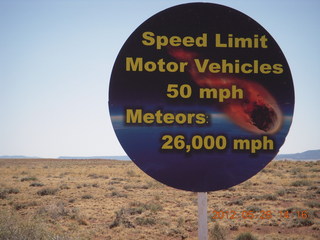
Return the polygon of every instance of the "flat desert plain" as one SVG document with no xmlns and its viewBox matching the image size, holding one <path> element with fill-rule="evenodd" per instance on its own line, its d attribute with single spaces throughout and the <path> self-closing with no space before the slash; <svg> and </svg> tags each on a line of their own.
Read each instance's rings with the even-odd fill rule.
<svg viewBox="0 0 320 240">
<path fill-rule="evenodd" d="M 154 180 L 137 168 L 132 161 L 98 160 L 22 159 L 0 159 L 0 239 L 35 240 L 47 239 L 56 240 L 83 239 L 130 239 L 134 240 L 141 239 L 163 240 L 174 239 L 197 239 L 197 193 L 173 189 Z M 208 219 L 209 239 L 224 239 L 228 240 L 239 239 L 289 239 L 303 240 L 320 239 L 320 161 L 272 161 L 268 166 L 255 176 L 241 184 L 228 189 L 208 193 Z"/>
</svg>

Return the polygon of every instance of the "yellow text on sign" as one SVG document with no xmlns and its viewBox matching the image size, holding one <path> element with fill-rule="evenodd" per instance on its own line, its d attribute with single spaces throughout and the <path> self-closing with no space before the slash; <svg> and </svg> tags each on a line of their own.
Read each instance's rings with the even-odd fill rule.
<svg viewBox="0 0 320 240">
<path fill-rule="evenodd" d="M 249 153 L 255 153 L 259 150 L 274 150 L 274 142 L 273 140 L 268 138 L 268 136 L 263 136 L 262 139 L 234 139 L 233 142 L 233 149 L 236 150 L 246 150 L 251 152 Z"/>
</svg>

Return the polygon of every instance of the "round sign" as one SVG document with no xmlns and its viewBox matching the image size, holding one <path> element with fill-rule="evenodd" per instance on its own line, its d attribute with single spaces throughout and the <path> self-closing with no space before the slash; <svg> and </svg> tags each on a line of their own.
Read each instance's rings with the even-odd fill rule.
<svg viewBox="0 0 320 240">
<path fill-rule="evenodd" d="M 123 148 L 136 165 L 153 178 L 174 188 L 198 192 L 214 191 L 231 187 L 248 179 L 260 171 L 273 159 L 284 142 L 292 121 L 294 102 L 294 90 L 290 70 L 284 55 L 271 35 L 258 23 L 239 11 L 220 5 L 208 3 L 193 3 L 180 5 L 167 9 L 149 18 L 134 31 L 123 46 L 116 60 L 112 73 L 109 90 L 109 108 L 114 130 Z"/>
</svg>

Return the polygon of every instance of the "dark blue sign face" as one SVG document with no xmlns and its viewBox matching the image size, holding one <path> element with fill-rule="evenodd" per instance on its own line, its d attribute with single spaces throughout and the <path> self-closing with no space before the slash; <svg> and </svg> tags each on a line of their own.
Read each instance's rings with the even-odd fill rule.
<svg viewBox="0 0 320 240">
<path fill-rule="evenodd" d="M 292 121 L 294 105 L 294 90 L 290 70 L 282 51 L 269 33 L 254 20 L 240 12 L 224 6 L 207 3 L 195 3 L 176 6 L 165 10 L 148 19 L 133 32 L 120 51 L 113 68 L 109 90 L 109 107 L 113 126 L 116 134 L 123 148 L 131 159 L 146 173 L 155 179 L 174 188 L 198 192 L 214 191 L 231 187 L 248 179 L 260 171 L 273 159 L 284 142 Z"/>
</svg>

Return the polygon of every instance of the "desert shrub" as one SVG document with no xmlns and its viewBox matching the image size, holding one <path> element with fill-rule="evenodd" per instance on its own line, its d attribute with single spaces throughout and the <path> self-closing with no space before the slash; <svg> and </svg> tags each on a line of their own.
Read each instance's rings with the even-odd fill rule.
<svg viewBox="0 0 320 240">
<path fill-rule="evenodd" d="M 91 199 L 94 197 L 90 194 L 85 194 L 87 195 L 83 195 L 82 198 L 83 199 Z"/>
<path fill-rule="evenodd" d="M 38 205 L 37 202 L 33 201 L 32 202 L 24 203 L 15 203 L 13 204 L 13 208 L 16 210 L 24 209 L 29 207 L 32 206 L 36 206 Z"/>
<path fill-rule="evenodd" d="M 37 212 L 38 216 L 45 216 L 50 217 L 50 218 L 55 220 L 63 218 L 68 218 L 76 221 L 81 225 L 87 225 L 89 224 L 85 215 L 81 214 L 79 209 L 77 208 L 68 208 L 64 202 L 62 201 L 58 201 L 58 202 L 39 208 Z"/>
<path fill-rule="evenodd" d="M 175 239 L 188 239 L 188 235 L 183 229 L 179 228 L 172 228 L 168 231 L 167 235 L 174 238 Z"/>
<path fill-rule="evenodd" d="M 237 236 L 236 239 L 237 240 L 256 240 L 258 239 L 251 234 L 252 233 L 247 232 L 246 233 L 242 233 Z"/>
<path fill-rule="evenodd" d="M 297 178 L 304 179 L 308 178 L 310 176 L 303 174 L 299 174 L 297 177 Z"/>
<path fill-rule="evenodd" d="M 161 205 L 156 203 L 150 202 L 152 203 L 144 203 L 138 202 L 134 201 L 136 202 L 131 202 L 127 208 L 122 208 L 118 211 L 116 213 L 115 220 L 110 224 L 109 228 L 113 228 L 122 225 L 127 228 L 133 228 L 136 226 L 132 223 L 134 222 L 135 224 L 143 226 L 148 225 L 152 225 L 156 224 L 156 220 L 154 218 L 146 217 L 138 217 L 134 220 L 131 220 L 133 215 L 139 215 L 146 211 L 153 211 L 151 212 L 159 211 L 163 209 Z"/>
<path fill-rule="evenodd" d="M 263 173 L 272 173 L 275 171 L 273 169 L 265 168 L 260 171 Z"/>
<path fill-rule="evenodd" d="M 158 194 L 154 196 L 154 199 L 157 201 L 159 201 L 161 197 L 160 198 L 160 194 L 159 196 Z"/>
<path fill-rule="evenodd" d="M 110 185 L 119 184 L 122 182 L 118 181 L 110 181 L 108 184 Z"/>
<path fill-rule="evenodd" d="M 158 189 L 162 187 L 163 185 L 161 183 L 154 180 L 149 180 L 151 181 L 147 181 L 145 185 L 144 184 L 145 189 Z"/>
<path fill-rule="evenodd" d="M 292 188 L 287 188 L 279 190 L 275 193 L 279 196 L 283 196 L 287 194 L 294 194 L 298 191 L 296 189 Z"/>
<path fill-rule="evenodd" d="M 35 181 L 39 180 L 35 177 L 25 177 L 20 180 L 21 182 L 28 181 Z"/>
<path fill-rule="evenodd" d="M 124 181 L 125 179 L 124 178 L 114 177 L 110 179 L 113 181 Z"/>
<path fill-rule="evenodd" d="M 178 228 L 183 226 L 185 222 L 185 219 L 183 217 L 179 217 L 177 221 L 177 226 Z"/>
<path fill-rule="evenodd" d="M 312 199 L 316 199 L 317 197 L 317 195 L 313 193 L 307 193 L 302 197 L 309 200 Z"/>
<path fill-rule="evenodd" d="M 71 219 L 78 221 L 79 224 L 82 225 L 88 225 L 88 222 L 86 220 L 86 216 L 80 212 L 79 208 L 71 208 L 68 213 L 68 215 L 70 218 Z"/>
<path fill-rule="evenodd" d="M 89 225 L 89 222 L 84 218 L 78 218 L 77 221 L 80 225 L 87 225 L 85 226 Z"/>
<path fill-rule="evenodd" d="M 163 208 L 161 204 L 151 202 L 151 203 L 145 205 L 145 207 L 146 209 L 151 211 L 154 212 L 160 211 L 164 209 Z"/>
<path fill-rule="evenodd" d="M 64 240 L 69 240 L 66 236 L 61 235 L 50 232 L 48 228 L 46 227 L 41 219 L 35 218 L 31 218 L 23 217 L 18 214 L 11 212 L 6 212 L 0 211 L 0 239 L 11 240 L 51 240 L 55 239 Z"/>
<path fill-rule="evenodd" d="M 15 210 L 18 210 L 27 208 L 27 204 L 25 203 L 15 203 L 13 206 Z"/>
<path fill-rule="evenodd" d="M 137 217 L 135 221 L 137 225 L 144 226 L 150 225 L 154 225 L 156 224 L 156 220 L 154 218 L 146 217 Z"/>
<path fill-rule="evenodd" d="M 118 198 L 123 197 L 127 198 L 127 194 L 121 193 L 116 191 L 112 191 L 111 196 L 114 197 L 120 197 Z"/>
<path fill-rule="evenodd" d="M 6 189 L 7 193 L 10 194 L 16 194 L 20 192 L 19 189 L 13 188 L 10 188 Z"/>
<path fill-rule="evenodd" d="M 90 178 L 97 179 L 98 178 L 109 179 L 109 177 L 104 175 L 98 175 L 94 173 L 90 174 L 87 176 Z"/>
<path fill-rule="evenodd" d="M 58 191 L 58 189 L 56 188 L 45 188 L 43 189 L 42 189 L 38 191 L 37 190 L 37 194 L 41 196 L 50 195 L 55 195 Z"/>
<path fill-rule="evenodd" d="M 144 210 L 149 210 L 153 212 L 155 212 L 163 210 L 163 208 L 161 204 L 153 202 L 147 203 L 135 202 L 131 202 L 130 205 L 132 207 L 139 207 L 143 209 Z"/>
<path fill-rule="evenodd" d="M 137 189 L 149 189 L 149 186 L 147 185 L 135 185 L 129 184 L 131 185 L 125 185 L 122 187 L 126 190 Z"/>
<path fill-rule="evenodd" d="M 131 169 L 132 170 L 129 170 L 127 171 L 127 175 L 130 177 L 136 177 L 137 175 L 135 171 Z"/>
<path fill-rule="evenodd" d="M 320 202 L 314 201 L 308 201 L 310 202 L 306 202 L 305 205 L 311 208 L 320 208 Z"/>
<path fill-rule="evenodd" d="M 59 178 L 62 178 L 72 173 L 69 172 L 64 172 L 59 174 Z"/>
<path fill-rule="evenodd" d="M 16 194 L 20 192 L 19 189 L 13 188 L 3 188 L 5 189 L 0 189 L 0 199 L 6 199 L 8 194 Z"/>
<path fill-rule="evenodd" d="M 238 231 L 239 229 L 239 227 L 235 225 L 232 225 L 232 227 L 231 225 L 229 229 L 232 231 Z"/>
<path fill-rule="evenodd" d="M 133 207 L 131 208 L 127 208 L 125 209 L 128 214 L 130 215 L 134 215 L 143 213 L 145 210 L 143 207 Z"/>
<path fill-rule="evenodd" d="M 130 222 L 126 216 L 126 210 L 125 208 L 121 208 L 120 210 L 116 212 L 116 216 L 114 221 L 110 224 L 109 228 L 111 229 L 115 227 L 117 227 L 121 225 L 125 226 L 127 228 L 135 228 L 135 226 Z"/>
<path fill-rule="evenodd" d="M 28 186 L 35 187 L 40 187 L 44 186 L 44 184 L 39 182 L 34 182 L 32 183 Z"/>
<path fill-rule="evenodd" d="M 275 184 L 271 181 L 267 181 L 263 183 L 270 185 Z"/>
<path fill-rule="evenodd" d="M 298 180 L 293 182 L 292 181 L 291 186 L 297 187 L 302 186 L 310 186 L 312 184 L 311 181 L 307 180 Z"/>
<path fill-rule="evenodd" d="M 1 189 L 0 190 L 0 199 L 6 199 L 7 197 L 7 192 Z"/>
<path fill-rule="evenodd" d="M 282 190 L 279 190 L 275 193 L 279 196 L 283 196 L 288 192 L 284 189 L 280 189 Z"/>
<path fill-rule="evenodd" d="M 7 196 L 7 194 L 16 194 L 20 192 L 20 190 L 15 188 L 3 188 L 5 189 L 0 189 L 0 199 L 5 199 Z"/>
<path fill-rule="evenodd" d="M 300 168 L 295 168 L 291 170 L 290 169 L 290 173 L 292 173 L 292 175 L 298 175 L 296 174 L 301 173 L 302 169 Z"/>
<path fill-rule="evenodd" d="M 311 219 L 305 218 L 306 219 L 302 218 L 296 218 L 298 219 L 293 219 L 292 223 L 292 227 L 297 227 L 312 226 L 314 223 Z"/>
<path fill-rule="evenodd" d="M 290 193 L 293 193 L 293 191 L 289 189 L 282 189 L 280 190 L 279 190 L 275 193 L 279 196 L 283 196 Z"/>
<path fill-rule="evenodd" d="M 62 190 L 66 190 L 71 188 L 66 184 L 61 184 L 59 188 Z"/>
<path fill-rule="evenodd" d="M 216 222 L 212 229 L 209 230 L 209 234 L 211 238 L 211 239 L 216 240 L 224 240 L 228 239 L 226 237 L 226 229 L 222 227 L 217 223 Z"/>
<path fill-rule="evenodd" d="M 304 211 L 305 210 L 298 207 L 291 207 L 286 209 L 283 211 L 288 211 L 289 213 L 300 212 Z"/>
<path fill-rule="evenodd" d="M 98 175 L 94 173 L 93 174 L 89 174 L 88 177 L 90 178 L 94 178 L 95 179 L 99 178 L 99 175 Z"/>
<path fill-rule="evenodd" d="M 248 206 L 246 209 L 247 211 L 260 212 L 261 210 L 261 208 L 257 206 L 251 205 L 252 206 Z"/>
<path fill-rule="evenodd" d="M 269 194 L 267 194 L 263 196 L 263 199 L 273 201 L 277 200 L 277 197 L 275 195 Z"/>
<path fill-rule="evenodd" d="M 263 196 L 255 195 L 251 196 L 249 196 L 249 199 L 252 199 L 256 201 L 261 200 L 265 199 L 264 198 Z"/>
<path fill-rule="evenodd" d="M 230 206 L 235 205 L 241 205 L 242 207 L 243 203 L 243 200 L 238 199 L 238 200 L 231 201 L 226 204 Z"/>
<path fill-rule="evenodd" d="M 69 211 L 65 206 L 65 204 L 61 201 L 55 203 L 50 205 L 44 206 L 38 209 L 37 214 L 42 215 L 46 215 L 53 219 L 57 219 L 64 216 L 68 216 L 69 215 Z"/>
</svg>

